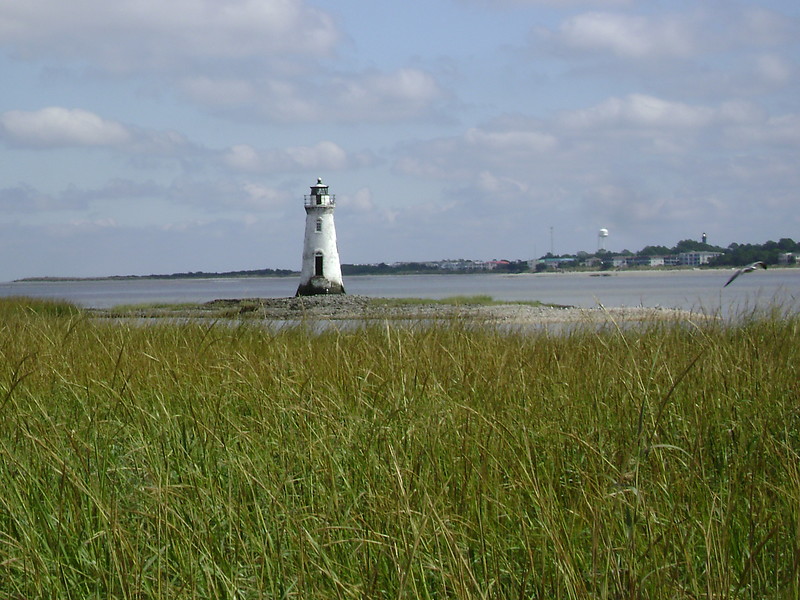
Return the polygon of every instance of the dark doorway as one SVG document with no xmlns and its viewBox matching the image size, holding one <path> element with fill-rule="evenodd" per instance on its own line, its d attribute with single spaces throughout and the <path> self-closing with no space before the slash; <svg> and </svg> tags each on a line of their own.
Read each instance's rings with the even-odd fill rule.
<svg viewBox="0 0 800 600">
<path fill-rule="evenodd" d="M 315 256 L 315 276 L 319 277 L 323 277 L 323 257 L 320 253 Z"/>
</svg>

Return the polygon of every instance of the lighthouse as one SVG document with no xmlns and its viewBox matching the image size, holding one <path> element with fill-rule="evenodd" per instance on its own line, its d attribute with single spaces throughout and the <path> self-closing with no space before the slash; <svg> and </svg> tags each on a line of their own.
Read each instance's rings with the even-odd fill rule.
<svg viewBox="0 0 800 600">
<path fill-rule="evenodd" d="M 311 186 L 311 193 L 303 198 L 306 215 L 304 243 L 300 281 L 296 295 L 301 296 L 324 294 L 341 294 L 345 293 L 343 284 L 334 223 L 335 196 L 330 194 L 327 186 L 319 177 L 315 186 Z"/>
</svg>

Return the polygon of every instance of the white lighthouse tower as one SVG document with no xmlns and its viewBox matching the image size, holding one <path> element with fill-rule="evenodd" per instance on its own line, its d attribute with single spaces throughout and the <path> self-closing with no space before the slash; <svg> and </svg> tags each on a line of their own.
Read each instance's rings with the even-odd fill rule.
<svg viewBox="0 0 800 600">
<path fill-rule="evenodd" d="M 329 194 L 327 185 L 319 178 L 315 186 L 311 186 L 311 193 L 304 197 L 306 220 L 302 267 L 299 286 L 296 295 L 301 296 L 324 294 L 345 294 L 342 278 L 333 215 L 335 204 L 335 196 Z"/>
</svg>

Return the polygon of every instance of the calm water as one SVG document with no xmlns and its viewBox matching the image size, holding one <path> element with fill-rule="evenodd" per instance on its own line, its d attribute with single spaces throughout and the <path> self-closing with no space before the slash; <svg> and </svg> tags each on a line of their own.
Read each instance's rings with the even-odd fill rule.
<svg viewBox="0 0 800 600">
<path fill-rule="evenodd" d="M 731 273 L 724 270 L 617 272 L 604 276 L 581 273 L 509 275 L 493 274 L 455 275 L 353 276 L 344 279 L 347 293 L 378 297 L 411 297 L 440 298 L 457 295 L 488 295 L 499 300 L 538 300 L 543 302 L 585 307 L 606 306 L 656 306 L 728 313 L 766 306 L 774 302 L 797 311 L 800 298 L 800 268 L 760 270 L 740 277 L 728 287 L 722 288 Z M 0 296 L 28 296 L 66 299 L 86 307 L 104 308 L 120 304 L 202 302 L 221 298 L 284 297 L 294 295 L 299 281 L 296 277 L 279 278 L 203 279 L 195 280 L 127 280 L 0 283 Z"/>
</svg>

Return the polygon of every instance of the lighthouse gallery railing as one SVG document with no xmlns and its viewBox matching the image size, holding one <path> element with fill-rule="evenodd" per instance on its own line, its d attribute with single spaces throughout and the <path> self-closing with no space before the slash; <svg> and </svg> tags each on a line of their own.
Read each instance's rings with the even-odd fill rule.
<svg viewBox="0 0 800 600">
<path fill-rule="evenodd" d="M 304 206 L 308 207 L 317 206 L 335 206 L 335 195 L 320 196 L 312 195 L 304 195 Z"/>
</svg>

